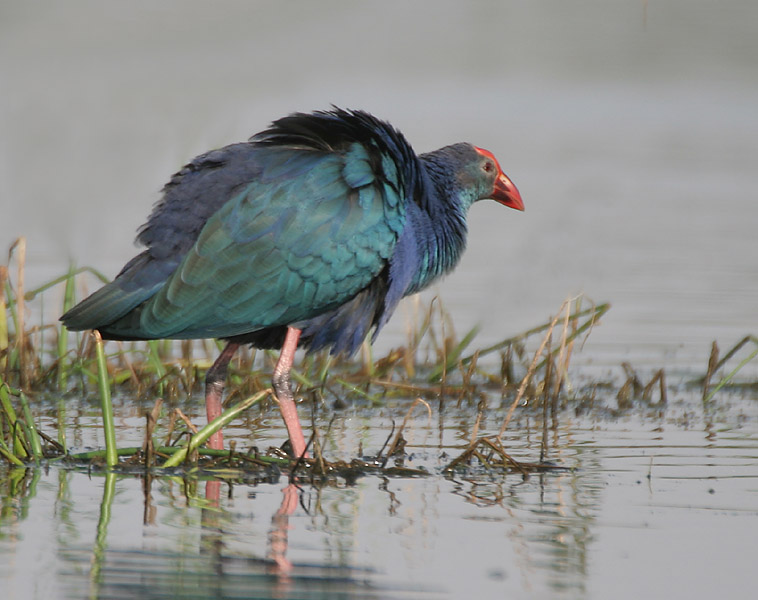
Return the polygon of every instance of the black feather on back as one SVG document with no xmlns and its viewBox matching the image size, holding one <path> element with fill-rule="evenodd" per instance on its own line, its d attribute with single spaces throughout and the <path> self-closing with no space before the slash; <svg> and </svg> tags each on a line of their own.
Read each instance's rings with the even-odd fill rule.
<svg viewBox="0 0 758 600">
<path fill-rule="evenodd" d="M 388 123 L 377 118 L 367 112 L 356 110 L 347 110 L 334 107 L 329 111 L 317 111 L 310 113 L 294 113 L 273 122 L 271 127 L 251 137 L 249 141 L 262 146 L 281 146 L 311 149 L 321 151 L 340 152 L 356 142 L 376 151 L 373 155 L 380 162 L 382 153 L 389 156 L 398 167 L 402 167 L 401 176 L 406 198 L 420 203 L 422 196 L 422 184 L 417 156 L 403 135 Z M 373 165 L 375 173 L 383 172 L 382 165 Z"/>
</svg>

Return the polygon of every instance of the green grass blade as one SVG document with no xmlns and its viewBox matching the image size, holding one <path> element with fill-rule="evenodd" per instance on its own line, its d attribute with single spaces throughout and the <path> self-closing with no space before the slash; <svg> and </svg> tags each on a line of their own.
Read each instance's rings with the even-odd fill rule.
<svg viewBox="0 0 758 600">
<path fill-rule="evenodd" d="M 96 357 L 98 369 L 98 386 L 101 402 L 103 426 L 106 450 L 106 463 L 110 468 L 118 463 L 118 456 L 116 450 L 115 431 L 113 409 L 111 399 L 108 373 L 102 338 L 98 331 L 93 331 L 96 347 Z"/>
<path fill-rule="evenodd" d="M 19 396 L 24 416 L 26 422 L 25 426 L 25 430 L 32 452 L 32 456 L 37 463 L 43 456 L 40 438 L 35 425 L 33 416 L 26 395 L 22 392 Z"/>
<path fill-rule="evenodd" d="M 53 279 L 46 283 L 32 290 L 28 291 L 24 294 L 24 300 L 31 301 L 39 294 L 70 278 L 85 272 L 90 272 L 102 282 L 107 285 L 111 280 L 98 270 L 91 267 L 82 267 L 74 270 L 69 270 L 69 272 Z"/>
<path fill-rule="evenodd" d="M 179 466 L 186 458 L 188 454 L 198 449 L 200 445 L 204 444 L 214 433 L 226 425 L 244 411 L 258 402 L 267 395 L 272 392 L 268 389 L 261 391 L 254 395 L 230 408 L 217 418 L 203 428 L 195 435 L 193 435 L 187 447 L 183 448 L 175 453 L 164 463 L 163 467 L 167 468 Z"/>
<path fill-rule="evenodd" d="M 384 401 L 380 397 L 376 395 L 370 394 L 361 389 L 357 387 L 353 384 L 341 378 L 335 378 L 334 381 L 351 392 L 355 394 L 363 397 L 371 402 L 372 406 L 384 406 Z"/>
<path fill-rule="evenodd" d="M 18 421 L 16 413 L 10 400 L 10 388 L 0 380 L 0 405 L 5 413 L 8 421 L 9 428 L 13 432 L 12 451 L 15 456 L 23 458 L 27 458 L 28 454 L 25 443 L 23 429 Z"/>
<path fill-rule="evenodd" d="M 57 415 L 56 415 L 58 424 L 57 431 L 57 441 L 63 450 L 64 454 L 67 453 L 66 424 L 66 402 L 63 396 L 59 395 L 57 402 Z"/>
<path fill-rule="evenodd" d="M 147 342 L 148 347 L 148 351 L 147 355 L 149 364 L 152 366 L 158 379 L 158 395 L 163 396 L 165 392 L 165 380 L 166 370 L 160 358 L 159 345 L 159 340 L 151 340 Z"/>
<path fill-rule="evenodd" d="M 9 450 L 5 443 L 0 439 L 0 454 L 13 465 L 21 467 L 25 466 L 23 462 Z"/>
<path fill-rule="evenodd" d="M 290 376 L 292 380 L 300 384 L 309 388 L 315 388 L 319 385 L 300 371 L 293 368 L 290 372 Z"/>
</svg>

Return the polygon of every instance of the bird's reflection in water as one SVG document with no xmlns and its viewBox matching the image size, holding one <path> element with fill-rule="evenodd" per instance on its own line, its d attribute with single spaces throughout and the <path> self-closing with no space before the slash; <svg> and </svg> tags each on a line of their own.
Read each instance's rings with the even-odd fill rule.
<svg viewBox="0 0 758 600">
<path fill-rule="evenodd" d="M 278 591 L 285 595 L 291 583 L 290 575 L 293 568 L 292 562 L 287 558 L 288 538 L 290 528 L 289 519 L 296 509 L 299 501 L 299 491 L 297 486 L 291 483 L 282 489 L 282 500 L 278 509 L 272 516 L 268 539 L 267 564 L 267 571 L 278 578 Z M 220 558 L 223 553 L 223 529 L 221 525 L 220 497 L 222 481 L 213 479 L 206 482 L 205 487 L 205 494 L 206 506 L 202 511 L 201 519 L 203 534 L 203 547 L 210 550 Z"/>
<path fill-rule="evenodd" d="M 286 579 L 292 568 L 292 564 L 287 557 L 289 522 L 289 518 L 294 512 L 298 505 L 299 492 L 297 486 L 291 483 L 282 489 L 283 497 L 282 502 L 279 508 L 272 518 L 271 528 L 269 534 L 269 550 L 268 557 L 275 566 L 274 572 Z"/>
</svg>

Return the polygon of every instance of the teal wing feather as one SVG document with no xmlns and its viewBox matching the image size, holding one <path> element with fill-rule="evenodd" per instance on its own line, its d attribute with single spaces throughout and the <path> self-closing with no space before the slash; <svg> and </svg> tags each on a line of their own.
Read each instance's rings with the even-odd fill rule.
<svg viewBox="0 0 758 600">
<path fill-rule="evenodd" d="M 211 216 L 188 253 L 159 290 L 150 299 L 106 328 L 115 335 L 165 338 L 229 337 L 313 318 L 347 302 L 368 285 L 385 268 L 405 224 L 405 208 L 394 162 L 377 160 L 374 152 L 359 143 L 354 143 L 342 153 L 288 148 L 266 148 L 257 158 L 261 164 L 261 174 Z"/>
</svg>

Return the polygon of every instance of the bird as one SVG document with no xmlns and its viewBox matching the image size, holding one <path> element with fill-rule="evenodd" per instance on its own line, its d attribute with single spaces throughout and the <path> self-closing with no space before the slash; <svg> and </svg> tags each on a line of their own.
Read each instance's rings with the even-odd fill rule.
<svg viewBox="0 0 758 600">
<path fill-rule="evenodd" d="M 217 338 L 227 342 L 205 377 L 206 412 L 209 422 L 220 415 L 228 365 L 240 345 L 282 350 L 272 372 L 272 384 L 295 457 L 308 456 L 289 376 L 297 347 L 351 355 L 371 333 L 373 342 L 403 297 L 416 293 L 453 269 L 466 246 L 468 210 L 475 201 L 489 199 L 523 212 L 523 198 L 491 152 L 468 143 L 457 143 L 419 155 L 395 127 L 367 112 L 333 106 L 326 110 L 288 114 L 244 142 L 232 144 L 197 156 L 171 177 L 136 240 L 145 249 L 126 264 L 114 279 L 65 313 L 60 319 L 69 330 L 98 330 L 104 340 L 196 339 Z M 207 442 L 210 448 L 223 449 L 223 434 L 219 431 Z"/>
</svg>

